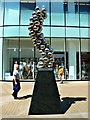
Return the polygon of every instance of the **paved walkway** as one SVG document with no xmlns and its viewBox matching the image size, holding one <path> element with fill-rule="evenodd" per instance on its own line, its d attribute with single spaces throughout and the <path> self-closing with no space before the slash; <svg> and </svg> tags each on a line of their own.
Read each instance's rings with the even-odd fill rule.
<svg viewBox="0 0 90 120">
<path fill-rule="evenodd" d="M 10 82 L 0 82 L 0 88 L 3 88 L 1 89 L 0 90 L 0 106 L 1 118 L 88 118 L 88 87 L 90 83 L 87 81 L 74 81 L 76 82 L 69 81 L 65 81 L 64 84 L 59 84 L 61 83 L 57 82 L 58 90 L 59 90 L 60 98 L 62 101 L 66 110 L 64 114 L 60 114 L 46 115 L 28 115 L 29 110 L 30 106 L 30 104 L 32 96 L 34 85 L 35 82 L 21 82 L 21 86 L 22 88 L 19 93 L 18 95 L 21 99 L 19 100 L 14 100 L 11 94 L 12 94 L 12 83 Z M 24 97 L 27 99 L 23 99 Z"/>
</svg>

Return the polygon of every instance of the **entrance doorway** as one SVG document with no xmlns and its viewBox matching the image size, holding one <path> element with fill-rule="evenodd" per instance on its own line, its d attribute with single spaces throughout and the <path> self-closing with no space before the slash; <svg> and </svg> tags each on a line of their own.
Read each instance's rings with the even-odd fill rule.
<svg viewBox="0 0 90 120">
<path fill-rule="evenodd" d="M 59 71 L 59 66 L 61 66 L 64 70 L 63 79 L 68 79 L 69 75 L 67 74 L 69 73 L 68 68 L 68 52 L 66 52 L 66 57 L 64 52 L 54 52 L 55 63 L 54 68 L 54 72 L 56 80 L 59 80 L 58 69 Z M 66 71 L 66 76 L 65 78 L 65 73 Z M 66 70 L 65 71 L 65 66 L 66 66 Z M 65 60 L 66 58 L 66 62 L 65 64 Z"/>
<path fill-rule="evenodd" d="M 82 64 L 81 68 L 82 72 L 81 73 L 81 79 L 84 80 L 89 80 L 89 76 L 90 66 L 89 68 L 90 62 L 90 52 L 81 52 L 81 66 Z"/>
</svg>

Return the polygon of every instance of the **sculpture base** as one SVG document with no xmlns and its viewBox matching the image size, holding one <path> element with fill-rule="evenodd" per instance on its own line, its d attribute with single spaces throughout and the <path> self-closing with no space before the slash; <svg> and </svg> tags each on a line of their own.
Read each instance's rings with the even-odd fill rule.
<svg viewBox="0 0 90 120">
<path fill-rule="evenodd" d="M 29 115 L 50 114 L 59 114 L 61 110 L 59 109 L 61 108 L 60 105 L 60 99 L 57 86 L 55 79 L 53 70 L 51 69 L 39 69 L 38 72 L 37 77 L 35 83 L 34 89 L 33 92 L 33 96 L 31 102 L 30 110 L 29 111 Z"/>
</svg>

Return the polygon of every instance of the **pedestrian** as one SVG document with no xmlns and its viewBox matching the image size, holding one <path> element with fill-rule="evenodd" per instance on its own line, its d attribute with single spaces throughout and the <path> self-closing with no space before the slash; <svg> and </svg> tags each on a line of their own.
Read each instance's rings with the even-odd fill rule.
<svg viewBox="0 0 90 120">
<path fill-rule="evenodd" d="M 64 70 L 62 66 L 59 66 L 58 73 L 60 80 L 61 85 L 63 82 L 62 75 L 63 77 L 64 71 Z"/>
<path fill-rule="evenodd" d="M 18 97 L 17 96 L 20 89 L 21 88 L 20 85 L 19 72 L 18 73 L 19 67 L 19 65 L 17 65 L 16 64 L 15 69 L 13 72 L 13 89 L 14 93 L 13 91 L 12 96 L 15 98 L 13 99 L 18 99 Z"/>
<path fill-rule="evenodd" d="M 57 81 L 58 79 L 58 65 L 56 63 L 56 66 L 54 70 L 55 70 L 55 77 Z"/>
<path fill-rule="evenodd" d="M 26 64 L 23 68 L 23 75 L 25 79 L 27 79 L 31 77 L 32 77 L 31 64 L 30 60 L 28 58 L 26 61 Z"/>
<path fill-rule="evenodd" d="M 23 63 L 20 61 L 19 69 L 18 73 L 19 71 L 19 75 L 20 79 L 23 79 Z"/>
</svg>

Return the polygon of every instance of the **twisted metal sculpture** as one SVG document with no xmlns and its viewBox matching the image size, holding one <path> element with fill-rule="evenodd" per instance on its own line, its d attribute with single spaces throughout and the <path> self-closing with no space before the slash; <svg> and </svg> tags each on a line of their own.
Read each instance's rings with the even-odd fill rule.
<svg viewBox="0 0 90 120">
<path fill-rule="evenodd" d="M 42 32 L 42 28 L 44 20 L 45 19 L 47 18 L 46 10 L 44 6 L 43 5 L 41 12 L 40 9 L 37 5 L 35 9 L 36 10 L 32 13 L 32 17 L 30 19 L 30 23 L 28 28 L 30 32 L 29 34 L 34 45 L 38 50 L 39 48 L 39 53 L 41 54 L 41 58 L 40 56 L 39 61 L 37 67 L 40 68 L 52 68 L 53 66 L 54 58 L 53 53 L 53 49 L 49 47 L 51 46 L 49 45 L 44 37 L 44 34 Z"/>
</svg>

